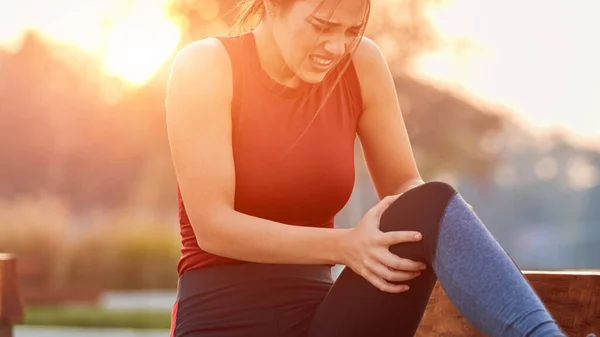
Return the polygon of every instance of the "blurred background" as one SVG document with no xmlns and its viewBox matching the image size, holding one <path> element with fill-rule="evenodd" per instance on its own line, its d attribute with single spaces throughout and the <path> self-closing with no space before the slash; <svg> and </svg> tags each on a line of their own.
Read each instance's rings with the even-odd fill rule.
<svg viewBox="0 0 600 337">
<path fill-rule="evenodd" d="M 16 1 L 0 0 L 0 201 L 0 251 L 18 254 L 21 288 L 27 308 L 25 322 L 16 329 L 16 336 L 167 336 L 176 283 L 176 267 L 180 247 L 176 203 L 176 188 L 165 128 L 165 87 L 174 53 L 189 42 L 209 36 L 227 34 L 236 13 L 236 0 L 24 0 Z M 471 204 L 493 234 L 524 270 L 600 269 L 600 25 L 596 24 L 598 6 L 591 1 L 545 0 L 372 0 L 372 13 L 366 35 L 378 43 L 389 61 L 419 167 L 426 180 L 436 179 L 453 183 Z M 337 227 L 352 227 L 377 200 L 357 143 L 356 150 L 357 177 L 354 195 L 337 219 Z"/>
</svg>

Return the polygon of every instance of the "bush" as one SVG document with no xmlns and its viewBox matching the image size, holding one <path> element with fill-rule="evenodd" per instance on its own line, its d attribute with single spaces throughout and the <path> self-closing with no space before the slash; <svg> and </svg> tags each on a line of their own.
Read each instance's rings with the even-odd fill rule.
<svg viewBox="0 0 600 337">
<path fill-rule="evenodd" d="M 21 261 L 35 264 L 40 275 L 35 279 L 40 285 L 51 286 L 91 286 L 106 289 L 173 289 L 177 283 L 176 265 L 180 252 L 180 242 L 176 221 L 171 222 L 158 217 L 129 210 L 122 210 L 83 216 L 74 214 L 63 204 L 59 200 L 47 197 L 41 197 L 34 199 L 24 199 L 0 202 L 0 252 L 15 253 Z"/>
</svg>

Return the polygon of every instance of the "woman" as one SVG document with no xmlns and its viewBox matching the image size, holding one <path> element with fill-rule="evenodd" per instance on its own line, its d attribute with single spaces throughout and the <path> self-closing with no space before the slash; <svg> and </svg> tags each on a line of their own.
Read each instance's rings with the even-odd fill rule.
<svg viewBox="0 0 600 337">
<path fill-rule="evenodd" d="M 173 309 L 172 336 L 311 336 L 410 336 L 415 333 L 436 280 L 442 284 L 451 300 L 469 321 L 490 336 L 565 336 L 515 265 L 452 186 L 437 182 L 423 183 L 415 163 L 399 107 L 393 82 L 383 56 L 373 42 L 362 37 L 369 13 L 369 0 L 247 0 L 240 17 L 243 25 L 258 17 L 258 26 L 237 36 L 212 38 L 192 43 L 180 51 L 174 63 L 167 92 L 167 121 L 173 161 L 178 182 L 182 244 L 177 301 Z M 333 229 L 333 219 L 352 193 L 354 178 L 354 140 L 358 134 L 375 188 L 382 199 L 351 229 Z M 347 266 L 334 284 L 330 267 L 336 263 Z"/>
</svg>

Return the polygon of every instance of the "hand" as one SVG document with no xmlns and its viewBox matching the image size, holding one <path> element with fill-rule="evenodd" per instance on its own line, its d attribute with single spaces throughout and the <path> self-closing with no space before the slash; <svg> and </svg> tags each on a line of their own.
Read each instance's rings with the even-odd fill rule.
<svg viewBox="0 0 600 337">
<path fill-rule="evenodd" d="M 384 212 L 399 196 L 388 196 L 368 211 L 358 224 L 348 232 L 345 245 L 346 251 L 344 264 L 382 291 L 396 293 L 408 290 L 408 285 L 395 283 L 412 279 L 420 275 L 420 271 L 426 268 L 425 264 L 402 258 L 390 252 L 389 247 L 399 243 L 420 241 L 422 237 L 421 233 L 412 231 L 405 231 L 383 232 L 379 230 L 379 221 Z"/>
</svg>

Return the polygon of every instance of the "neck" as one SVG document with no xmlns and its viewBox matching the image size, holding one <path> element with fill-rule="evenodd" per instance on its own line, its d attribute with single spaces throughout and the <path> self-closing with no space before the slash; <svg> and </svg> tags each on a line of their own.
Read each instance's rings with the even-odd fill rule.
<svg viewBox="0 0 600 337">
<path fill-rule="evenodd" d="M 256 29 L 253 30 L 259 62 L 264 71 L 275 81 L 283 85 L 290 87 L 298 87 L 300 81 L 296 75 L 289 68 L 285 62 L 278 48 L 270 28 L 265 26 L 265 22 L 261 22 Z"/>
</svg>

